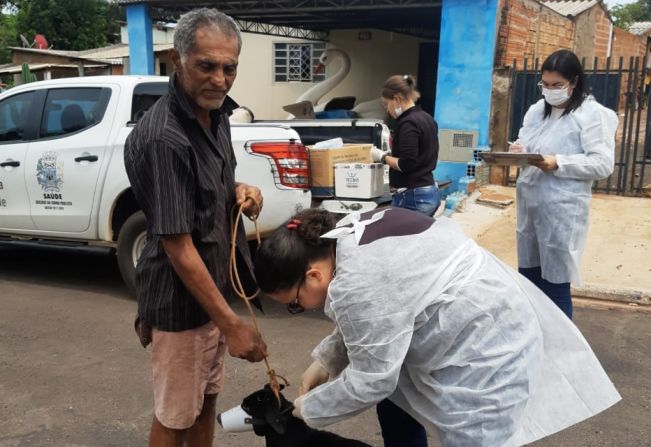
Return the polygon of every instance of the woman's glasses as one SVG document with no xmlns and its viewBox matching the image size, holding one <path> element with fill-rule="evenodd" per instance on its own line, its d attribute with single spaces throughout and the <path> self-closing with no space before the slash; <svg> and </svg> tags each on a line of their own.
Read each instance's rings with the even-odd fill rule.
<svg viewBox="0 0 651 447">
<path fill-rule="evenodd" d="M 542 91 L 544 87 L 545 88 L 551 90 L 560 90 L 566 88 L 569 84 L 569 82 L 564 84 L 547 85 L 542 82 L 544 81 L 541 81 L 537 83 L 538 90 Z"/>
<path fill-rule="evenodd" d="M 294 315 L 302 312 L 305 310 L 299 303 L 299 293 L 301 288 L 303 284 L 302 280 L 298 285 L 297 287 L 295 299 L 290 303 L 287 305 L 287 309 L 290 314 Z"/>
</svg>

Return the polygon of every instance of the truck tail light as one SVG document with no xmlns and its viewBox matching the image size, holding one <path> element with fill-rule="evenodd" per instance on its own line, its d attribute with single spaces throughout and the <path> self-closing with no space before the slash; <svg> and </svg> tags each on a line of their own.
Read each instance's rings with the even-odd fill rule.
<svg viewBox="0 0 651 447">
<path fill-rule="evenodd" d="M 292 142 L 260 142 L 251 144 L 251 150 L 253 153 L 270 157 L 275 181 L 276 183 L 289 188 L 305 189 L 309 189 L 309 168 L 308 153 L 306 148 L 303 144 Z"/>
</svg>

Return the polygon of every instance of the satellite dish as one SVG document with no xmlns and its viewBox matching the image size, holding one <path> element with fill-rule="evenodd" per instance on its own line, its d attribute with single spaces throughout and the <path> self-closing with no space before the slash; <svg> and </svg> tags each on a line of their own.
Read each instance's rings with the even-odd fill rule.
<svg viewBox="0 0 651 447">
<path fill-rule="evenodd" d="M 41 49 L 48 49 L 49 45 L 47 39 L 41 34 L 36 34 L 34 37 L 34 42 L 36 46 L 36 48 Z"/>
<path fill-rule="evenodd" d="M 20 34 L 20 38 L 23 46 L 25 48 L 31 48 L 32 45 L 23 34 Z"/>
</svg>

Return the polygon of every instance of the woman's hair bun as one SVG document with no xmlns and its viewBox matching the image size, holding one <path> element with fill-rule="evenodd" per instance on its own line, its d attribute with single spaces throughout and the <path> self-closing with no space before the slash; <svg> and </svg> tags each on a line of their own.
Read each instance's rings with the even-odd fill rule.
<svg viewBox="0 0 651 447">
<path fill-rule="evenodd" d="M 321 239 L 321 236 L 334 228 L 336 223 L 336 219 L 334 215 L 326 210 L 318 209 L 308 209 L 297 214 L 294 219 L 300 220 L 301 223 L 296 230 L 301 238 L 310 245 L 317 246 L 327 245 L 330 241 Z"/>
</svg>

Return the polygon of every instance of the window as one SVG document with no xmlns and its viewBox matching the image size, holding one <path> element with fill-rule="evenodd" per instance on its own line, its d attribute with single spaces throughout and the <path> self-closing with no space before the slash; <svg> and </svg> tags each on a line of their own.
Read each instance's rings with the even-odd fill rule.
<svg viewBox="0 0 651 447">
<path fill-rule="evenodd" d="M 274 43 L 274 82 L 288 82 L 292 81 L 303 82 L 319 82 L 325 79 L 325 72 L 314 73 L 315 69 L 318 65 L 320 56 L 325 49 L 325 42 L 316 42 L 314 43 Z"/>
<path fill-rule="evenodd" d="M 49 90 L 46 98 L 40 132 L 40 138 L 54 137 L 65 135 L 89 128 L 100 122 L 105 112 L 110 96 L 111 90 L 107 88 L 63 88 Z"/>
<path fill-rule="evenodd" d="M 34 102 L 36 96 L 34 92 L 27 92 L 12 96 L 0 102 L 0 142 L 5 142 L 20 141 L 24 140 L 25 131 L 28 121 L 30 110 Z"/>
<path fill-rule="evenodd" d="M 134 122 L 138 121 L 151 106 L 162 96 L 168 92 L 168 83 L 161 82 L 149 83 L 143 83 L 139 84 L 134 88 L 131 113 L 131 121 Z"/>
</svg>

